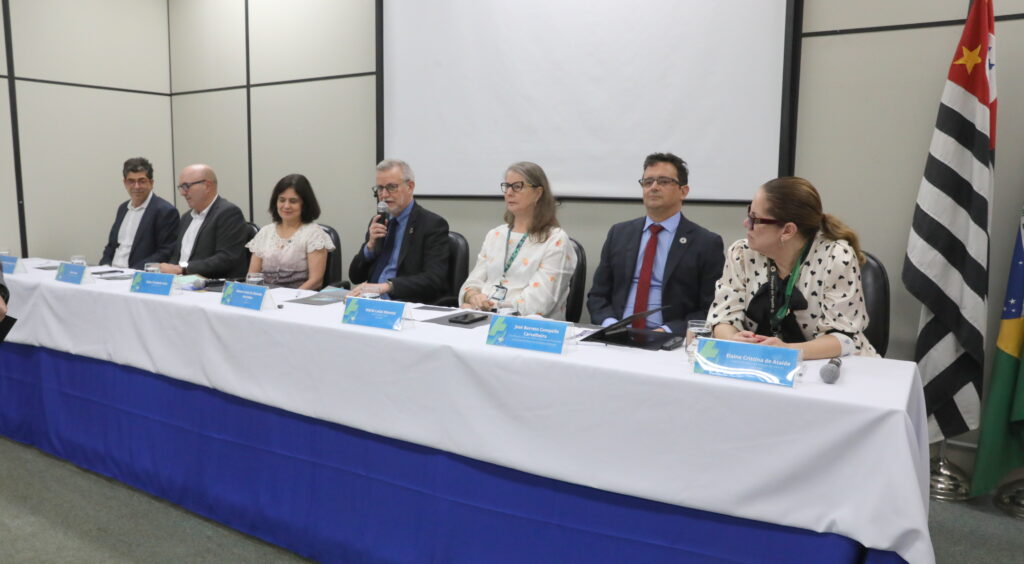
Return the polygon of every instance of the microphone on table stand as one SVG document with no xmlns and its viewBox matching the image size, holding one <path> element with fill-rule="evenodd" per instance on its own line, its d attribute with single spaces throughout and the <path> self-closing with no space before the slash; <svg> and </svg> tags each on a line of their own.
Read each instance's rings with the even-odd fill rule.
<svg viewBox="0 0 1024 564">
<path fill-rule="evenodd" d="M 832 384 L 836 382 L 840 376 L 840 370 L 842 363 L 841 359 L 837 357 L 838 358 L 831 358 L 826 364 L 822 366 L 819 373 L 821 380 L 827 384 Z"/>
</svg>

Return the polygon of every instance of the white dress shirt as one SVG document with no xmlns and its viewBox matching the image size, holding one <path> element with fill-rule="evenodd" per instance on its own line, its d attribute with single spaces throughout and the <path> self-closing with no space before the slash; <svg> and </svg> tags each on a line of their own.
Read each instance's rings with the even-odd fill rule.
<svg viewBox="0 0 1024 564">
<path fill-rule="evenodd" d="M 130 199 L 126 204 L 127 210 L 122 220 L 118 234 L 118 245 L 116 249 L 112 260 L 111 265 L 118 268 L 128 268 L 130 255 L 137 230 L 145 211 L 154 195 L 150 192 L 145 201 L 139 207 L 133 207 Z"/>
<path fill-rule="evenodd" d="M 191 218 L 190 224 L 183 236 L 182 241 L 180 257 L 180 262 L 189 262 L 192 253 L 196 237 L 208 213 L 213 206 L 219 196 L 218 194 L 200 214 L 193 210 L 190 212 Z"/>
</svg>

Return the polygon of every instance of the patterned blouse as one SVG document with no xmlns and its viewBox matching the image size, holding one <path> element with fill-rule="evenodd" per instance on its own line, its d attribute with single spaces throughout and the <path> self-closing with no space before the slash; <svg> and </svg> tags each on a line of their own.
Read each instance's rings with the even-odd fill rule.
<svg viewBox="0 0 1024 564">
<path fill-rule="evenodd" d="M 330 238 L 317 223 L 303 224 L 289 239 L 282 239 L 277 233 L 275 222 L 263 227 L 246 246 L 256 256 L 262 258 L 262 270 L 266 283 L 297 288 L 306 282 L 309 277 L 307 254 L 320 249 L 334 250 L 334 246 Z"/>
<path fill-rule="evenodd" d="M 859 262 L 851 246 L 844 240 L 833 241 L 818 234 L 813 241 L 794 288 L 791 300 L 791 313 L 782 323 L 783 340 L 787 342 L 809 341 L 830 333 L 840 341 L 844 355 L 878 356 L 863 332 L 869 323 L 861 285 Z M 711 324 L 728 323 L 740 330 L 746 330 L 765 335 L 772 335 L 768 321 L 771 309 L 771 262 L 767 257 L 749 247 L 746 239 L 740 239 L 728 249 L 722 277 L 716 284 L 715 299 L 709 311 L 708 320 Z M 776 304 L 781 303 L 787 282 L 775 273 Z"/>
<path fill-rule="evenodd" d="M 553 319 L 564 320 L 570 280 L 578 260 L 569 237 L 561 228 L 552 228 L 546 241 L 541 243 L 530 237 L 516 254 L 515 250 L 524 234 L 510 233 L 508 225 L 501 225 L 489 231 L 484 241 L 475 266 L 460 290 L 459 303 L 464 303 L 465 294 L 468 289 L 478 290 L 488 297 L 492 297 L 499 282 L 508 289 L 503 302 L 516 309 L 522 315 L 536 314 Z M 514 253 L 515 259 L 503 277 L 505 263 Z"/>
</svg>

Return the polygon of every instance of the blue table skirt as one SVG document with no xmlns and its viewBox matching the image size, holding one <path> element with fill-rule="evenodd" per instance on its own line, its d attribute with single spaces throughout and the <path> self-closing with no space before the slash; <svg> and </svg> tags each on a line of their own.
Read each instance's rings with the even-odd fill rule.
<svg viewBox="0 0 1024 564">
<path fill-rule="evenodd" d="M 145 371 L 48 349 L 0 343 L 0 434 L 165 499 L 194 512 L 316 560 L 328 562 L 530 562 L 903 562 L 896 553 L 866 549 L 849 538 L 742 519 L 616 494 L 544 478 L 429 448 L 302 416 Z"/>
</svg>

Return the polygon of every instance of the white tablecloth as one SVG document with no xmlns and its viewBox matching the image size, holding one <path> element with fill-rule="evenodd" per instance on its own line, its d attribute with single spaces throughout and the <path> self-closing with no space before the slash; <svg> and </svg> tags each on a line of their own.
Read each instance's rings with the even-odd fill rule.
<svg viewBox="0 0 1024 564">
<path fill-rule="evenodd" d="M 586 344 L 569 346 L 563 356 L 484 345 L 487 326 L 467 329 L 413 321 L 401 332 L 341 325 L 342 305 L 314 306 L 285 303 L 281 309 L 259 312 L 219 305 L 220 293 L 187 293 L 166 297 L 128 293 L 129 281 L 103 281 L 80 286 L 54 281 L 55 273 L 31 268 L 48 261 L 27 259 L 28 273 L 6 276 L 12 295 L 9 313 L 20 318 L 8 340 L 132 366 L 215 389 L 267 405 L 555 479 L 702 510 L 847 536 L 869 547 L 895 551 L 910 562 L 934 562 L 927 524 L 929 474 L 924 399 L 915 364 L 883 359 L 847 358 L 837 384 L 825 385 L 816 375 L 821 362 L 808 362 L 806 372 L 792 389 L 693 374 L 682 351 L 654 352 Z M 438 313 L 409 308 L 414 318 L 425 319 Z M 293 297 L 295 290 L 274 290 L 279 301 Z"/>
</svg>

